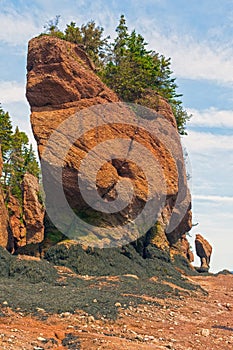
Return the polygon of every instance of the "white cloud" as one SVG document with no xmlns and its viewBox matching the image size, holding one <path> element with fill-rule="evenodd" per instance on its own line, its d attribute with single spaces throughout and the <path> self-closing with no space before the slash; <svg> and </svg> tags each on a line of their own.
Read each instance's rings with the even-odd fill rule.
<svg viewBox="0 0 233 350">
<path fill-rule="evenodd" d="M 38 28 L 35 23 L 34 17 L 29 14 L 31 13 L 18 13 L 13 9 L 9 9 L 0 13 L 0 41 L 12 45 L 21 45 L 25 44 L 28 40 L 30 38 L 41 31 L 41 28 Z"/>
<path fill-rule="evenodd" d="M 1 103 L 9 103 L 22 101 L 26 101 L 25 92 L 25 88 L 24 84 L 19 83 L 14 81 L 0 81 L 0 88 L 1 94 L 0 99 L 1 97 Z"/>
<path fill-rule="evenodd" d="M 131 25 L 144 35 L 152 48 L 168 57 L 172 57 L 172 68 L 177 77 L 193 79 L 206 79 L 215 81 L 226 84 L 233 84 L 233 50 L 231 45 L 222 44 L 220 40 L 214 42 L 207 37 L 201 41 L 197 41 L 191 34 L 184 34 L 180 32 L 181 29 L 170 22 L 168 31 L 163 24 L 148 17 L 142 18 L 138 15 L 133 22 L 129 20 L 129 26 Z M 74 20 L 76 16 L 76 3 L 73 2 L 69 3 L 58 1 L 55 6 L 53 0 L 51 3 L 44 1 L 37 1 L 37 5 L 30 8 L 24 7 L 22 13 L 17 12 L 13 7 L 6 7 L 0 14 L 0 40 L 6 43 L 13 45 L 25 44 L 31 37 L 38 34 L 43 30 L 43 26 L 50 17 L 56 15 L 55 8 L 62 13 L 61 24 L 62 26 L 70 20 Z M 79 6 L 78 18 L 80 22 L 94 19 L 106 28 L 106 33 L 114 34 L 114 29 L 118 22 L 118 16 L 119 8 L 112 3 L 112 7 L 102 6 L 102 2 L 91 3 L 86 12 L 86 3 L 82 0 Z M 134 4 L 134 10 L 138 7 Z M 155 1 L 159 4 L 161 0 Z M 149 3 L 153 3 L 154 1 L 149 1 Z"/>
<path fill-rule="evenodd" d="M 173 27 L 166 34 L 160 30 L 165 27 L 160 24 L 159 25 L 153 20 L 143 19 L 141 24 L 138 23 L 150 44 L 149 47 L 164 55 L 172 58 L 172 69 L 177 77 L 192 79 L 205 79 L 217 82 L 223 84 L 233 84 L 233 50 L 230 45 L 222 44 L 220 40 L 215 42 L 208 40 L 208 38 L 201 40 L 194 39 L 191 34 L 183 34 L 178 32 L 179 28 Z"/>
<path fill-rule="evenodd" d="M 185 147 L 186 145 L 188 151 L 194 152 L 198 152 L 202 154 L 207 151 L 233 151 L 233 136 L 229 135 L 221 135 L 213 134 L 209 132 L 202 132 L 190 131 L 189 130 L 188 135 L 185 139 Z"/>
<path fill-rule="evenodd" d="M 198 200 L 214 202 L 218 202 L 223 203 L 228 202 L 233 203 L 233 197 L 229 196 L 223 196 L 207 195 L 194 195 L 191 197 L 195 200 Z"/>
<path fill-rule="evenodd" d="M 211 108 L 206 110 L 200 111 L 193 109 L 187 109 L 188 113 L 194 115 L 191 119 L 188 124 L 189 128 L 191 126 L 212 127 L 229 128 L 233 128 L 233 111 L 229 110 L 218 110 L 215 108 Z"/>
<path fill-rule="evenodd" d="M 194 216 L 193 223 L 198 223 L 198 226 L 193 227 L 190 233 L 193 238 L 188 238 L 193 248 L 195 247 L 195 234 L 200 233 L 209 241 L 213 248 L 213 254 L 211 258 L 211 272 L 217 272 L 225 268 L 233 270 L 232 259 L 232 226 L 233 222 L 232 209 L 232 202 L 227 203 L 223 201 L 220 206 L 214 206 L 215 202 L 196 201 L 194 198 Z M 195 265 L 200 266 L 200 259 L 195 255 Z"/>
</svg>

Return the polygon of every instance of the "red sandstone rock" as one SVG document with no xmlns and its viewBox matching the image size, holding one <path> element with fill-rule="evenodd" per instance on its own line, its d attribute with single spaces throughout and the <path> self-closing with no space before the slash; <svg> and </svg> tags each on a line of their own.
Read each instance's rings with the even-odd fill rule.
<svg viewBox="0 0 233 350">
<path fill-rule="evenodd" d="M 120 239 L 120 229 L 122 224 L 134 219 L 135 215 L 143 209 L 147 201 L 148 185 L 145 176 L 139 164 L 134 164 L 121 159 L 117 159 L 103 164 L 96 177 L 96 183 L 98 191 L 104 200 L 111 201 L 116 199 L 116 184 L 123 179 L 128 179 L 133 183 L 134 191 L 134 198 L 128 207 L 128 211 L 122 211 L 118 214 L 110 215 L 102 214 L 100 221 L 95 212 L 91 211 L 81 195 L 78 187 L 77 180 L 81 163 L 91 149 L 104 141 L 122 138 L 133 140 L 147 148 L 159 162 L 162 169 L 166 185 L 166 192 L 162 186 L 162 179 L 159 173 L 155 172 L 151 175 L 162 195 L 166 195 L 166 201 L 159 218 L 162 229 L 160 233 L 160 245 L 166 247 L 177 242 L 181 236 L 191 228 L 190 196 L 187 186 L 182 150 L 174 116 L 168 103 L 158 95 L 154 96 L 150 94 L 146 97 L 150 100 L 154 98 L 156 111 L 162 118 L 158 129 L 157 120 L 151 122 L 159 137 L 150 134 L 145 130 L 123 123 L 129 119 L 129 110 L 123 106 L 115 104 L 108 113 L 113 117 L 117 116 L 121 122 L 117 126 L 109 124 L 99 128 L 99 122 L 103 116 L 96 116 L 96 127 L 90 124 L 90 130 L 75 142 L 64 159 L 63 180 L 64 190 L 69 203 L 74 210 L 91 218 L 95 217 L 98 224 L 109 227 L 109 235 L 102 237 L 107 242 L 112 239 L 111 227 L 119 227 L 119 236 L 115 238 Z M 39 156 L 43 157 L 43 152 L 50 136 L 59 125 L 75 113 L 95 105 L 106 105 L 110 103 L 117 103 L 119 100 L 115 93 L 105 86 L 93 70 L 93 66 L 83 50 L 77 45 L 49 36 L 43 36 L 32 39 L 29 43 L 27 71 L 27 97 L 31 107 L 31 121 L 33 130 L 38 146 Z M 51 163 L 56 167 L 60 160 L 57 151 L 58 143 L 54 142 L 50 147 L 53 156 Z M 156 244 L 156 232 L 154 232 L 152 242 Z M 118 146 L 113 152 L 119 153 L 122 149 Z M 90 166 L 86 172 L 91 175 L 93 170 Z M 56 176 L 51 177 L 51 184 L 56 182 Z M 148 163 L 146 168 L 150 169 L 152 164 Z M 179 224 L 174 226 L 174 222 L 178 220 Z M 70 124 L 70 132 L 74 128 Z M 165 144 L 171 146 L 168 150 Z M 180 193 L 178 202 L 178 192 Z M 98 235 L 102 234 L 98 230 Z"/>
<path fill-rule="evenodd" d="M 26 243 L 26 230 L 23 213 L 22 205 L 20 205 L 19 200 L 13 196 L 11 195 L 10 194 L 8 205 L 9 217 L 10 225 L 14 239 L 16 248 L 19 247 L 24 246 Z"/>
<path fill-rule="evenodd" d="M 184 256 L 191 262 L 195 261 L 194 260 L 194 255 L 190 248 L 190 245 L 186 237 L 186 235 L 182 235 L 181 240 L 181 250 Z"/>
<path fill-rule="evenodd" d="M 201 261 L 201 269 L 204 269 L 209 270 L 210 264 L 210 259 L 212 252 L 212 247 L 206 239 L 204 239 L 202 235 L 198 234 L 196 236 L 195 242 L 196 252 L 199 257 L 200 257 Z"/>
<path fill-rule="evenodd" d="M 23 210 L 26 229 L 27 233 L 26 234 L 26 243 L 28 244 L 35 243 L 33 244 L 39 243 L 43 240 L 44 236 L 44 214 L 45 210 L 42 204 L 39 200 L 39 194 L 40 190 L 38 180 L 35 176 L 31 175 L 33 174 L 26 173 L 23 180 Z"/>
</svg>

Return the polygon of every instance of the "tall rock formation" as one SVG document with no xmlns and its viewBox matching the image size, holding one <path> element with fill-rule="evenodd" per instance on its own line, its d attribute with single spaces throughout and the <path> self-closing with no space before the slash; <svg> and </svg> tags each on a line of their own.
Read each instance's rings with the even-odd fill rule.
<svg viewBox="0 0 233 350">
<path fill-rule="evenodd" d="M 53 192 L 55 202 L 48 204 L 56 207 L 59 198 L 58 191 L 60 183 L 56 184 L 59 165 L 63 162 L 63 171 L 62 176 L 64 192 L 71 207 L 83 220 L 95 226 L 100 228 L 88 238 L 95 241 L 96 237 L 107 245 L 110 241 L 122 239 L 124 242 L 121 226 L 129 224 L 146 206 L 148 193 L 148 183 L 144 172 L 149 172 L 149 176 L 153 181 L 153 185 L 160 193 L 161 197 L 165 196 L 163 206 L 158 218 L 158 222 L 148 233 L 143 244 L 153 243 L 163 249 L 167 249 L 181 239 L 182 235 L 191 229 L 191 200 L 187 185 L 184 162 L 180 140 L 176 127 L 176 122 L 169 105 L 161 96 L 156 95 L 156 108 L 157 116 L 160 121 L 159 128 L 155 120 L 145 120 L 145 128 L 141 128 L 136 125 L 137 121 L 135 117 L 134 110 L 121 105 L 116 94 L 107 87 L 103 83 L 95 73 L 93 66 L 83 50 L 79 46 L 51 36 L 42 36 L 29 41 L 27 69 L 27 98 L 31 107 L 31 124 L 38 146 L 39 155 L 43 158 L 45 147 L 49 148 L 51 158 L 44 163 L 45 178 L 51 164 L 55 170 L 49 174 L 45 187 L 48 196 Z M 102 165 L 98 170 L 95 178 L 97 191 L 103 199 L 109 203 L 117 199 L 116 185 L 123 180 L 130 180 L 133 185 L 134 192 L 129 205 L 118 213 L 100 213 L 89 206 L 81 194 L 78 179 L 82 162 L 94 147 L 115 139 L 129 140 L 128 146 L 116 143 L 114 147 L 109 146 L 107 152 L 111 151 L 113 155 L 110 161 L 106 161 L 103 154 Z M 49 140 L 52 134 L 62 123 L 68 121 L 76 112 L 80 129 L 87 131 L 74 141 L 72 145 L 62 161 L 62 149 L 58 152 L 61 142 L 54 139 L 52 143 Z M 146 168 L 141 169 L 145 155 L 141 153 L 138 164 L 127 160 L 125 156 L 120 157 L 119 153 L 132 154 L 131 141 L 143 145 L 158 161 L 163 173 L 153 170 L 153 162 L 149 159 Z M 96 118 L 93 124 L 93 119 L 84 124 L 85 108 L 93 106 L 105 106 L 98 114 L 98 108 L 91 113 Z M 60 131 L 66 144 L 77 126 L 74 121 L 70 121 L 65 130 Z M 95 176 L 93 166 L 87 166 L 86 173 L 89 177 L 84 184 L 87 192 L 91 186 L 89 180 Z M 112 120 L 119 120 L 114 124 L 108 123 L 102 126 L 102 120 Z M 152 125 L 156 132 L 153 136 L 148 131 Z M 67 233 L 73 225 L 70 221 L 66 226 Z M 109 232 L 102 234 L 101 227 L 107 228 Z M 117 234 L 114 238 L 112 228 L 117 228 Z M 61 207 L 58 214 L 61 218 L 63 212 Z M 138 238 L 138 231 L 131 238 Z M 155 215 L 152 210 L 149 215 Z"/>
</svg>

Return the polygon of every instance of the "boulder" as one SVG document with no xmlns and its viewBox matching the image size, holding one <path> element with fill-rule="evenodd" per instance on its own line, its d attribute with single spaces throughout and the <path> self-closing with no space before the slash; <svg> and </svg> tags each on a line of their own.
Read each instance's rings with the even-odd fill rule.
<svg viewBox="0 0 233 350">
<path fill-rule="evenodd" d="M 208 271 L 210 267 L 210 260 L 212 252 L 212 247 L 206 239 L 204 239 L 202 235 L 198 234 L 196 234 L 195 243 L 196 250 L 196 254 L 200 257 L 201 263 L 200 271 L 203 272 Z"/>
<path fill-rule="evenodd" d="M 120 242 L 134 241 L 140 234 L 140 227 L 137 226 L 131 236 L 125 239 L 122 227 L 130 224 L 143 210 L 147 203 L 148 189 L 148 182 L 145 173 L 150 172 L 149 177 L 153 183 L 153 189 L 157 190 L 159 199 L 165 197 L 162 209 L 158 214 L 159 230 L 154 226 L 143 244 L 151 243 L 165 249 L 177 242 L 184 233 L 191 229 L 191 198 L 188 190 L 182 150 L 175 119 L 170 106 L 167 101 L 159 96 L 148 95 L 149 103 L 154 97 L 155 105 L 155 110 L 151 112 L 152 118 L 145 121 L 145 128 L 138 127 L 134 109 L 121 104 L 116 94 L 105 85 L 95 73 L 93 65 L 80 46 L 51 36 L 41 36 L 31 40 L 28 47 L 27 76 L 27 90 L 26 95 L 31 108 L 31 122 L 34 135 L 37 142 L 39 154 L 43 164 L 43 178 L 47 199 L 46 206 L 49 214 L 49 209 L 57 211 L 57 220 L 62 222 L 64 232 L 70 237 L 73 225 L 72 221 L 66 222 L 65 211 L 62 206 L 62 194 L 59 198 L 59 185 L 58 176 L 60 164 L 62 164 L 62 184 L 66 198 L 71 208 L 82 220 L 95 227 L 94 231 L 89 234 L 83 234 L 80 226 L 79 242 L 86 244 L 96 245 L 96 237 L 105 246 Z M 98 158 L 104 162 L 95 175 L 93 165 L 86 166 L 84 186 L 88 192 L 91 187 L 91 179 L 95 178 L 97 191 L 104 201 L 111 203 L 117 199 L 117 184 L 126 180 L 131 182 L 134 191 L 131 202 L 122 211 L 109 213 L 101 212 L 92 208 L 82 196 L 78 179 L 81 172 L 81 166 L 91 150 L 100 144 L 119 139 L 129 139 L 128 145 L 116 143 L 114 147 L 109 146 L 106 152 L 112 155 L 111 160 L 106 161 L 105 153 Z M 132 142 L 143 145 L 158 162 L 163 173 L 153 166 L 153 161 L 149 158 L 146 167 L 142 168 L 146 157 L 142 152 L 136 163 L 126 159 L 125 155 L 132 154 Z M 62 147 L 73 138 L 77 129 L 84 131 L 73 143 L 64 157 Z M 58 137 L 51 140 L 53 132 L 59 128 Z M 149 214 L 152 218 L 156 216 L 156 208 L 152 209 Z M 85 113 L 89 113 L 93 118 L 86 122 Z M 60 125 L 67 122 L 66 129 L 60 129 Z M 151 129 L 155 130 L 154 135 L 150 134 Z M 45 157 L 49 148 L 49 158 Z M 102 125 L 103 119 L 109 122 Z M 75 123 L 72 116 L 76 113 Z M 119 122 L 111 124 L 111 120 Z M 129 193 L 124 193 L 125 199 Z M 53 195 L 52 202 L 48 200 Z M 121 158 L 118 154 L 125 154 Z M 135 112 L 141 113 L 140 109 Z M 60 134 L 63 138 L 61 143 Z"/>
</svg>

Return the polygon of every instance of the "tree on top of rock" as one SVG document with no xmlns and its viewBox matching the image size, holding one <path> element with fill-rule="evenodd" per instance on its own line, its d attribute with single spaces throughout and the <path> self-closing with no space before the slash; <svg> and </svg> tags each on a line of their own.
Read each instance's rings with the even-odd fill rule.
<svg viewBox="0 0 233 350">
<path fill-rule="evenodd" d="M 146 96 L 152 91 L 156 92 L 167 100 L 170 104 L 173 110 L 177 123 L 178 130 L 181 134 L 185 134 L 185 125 L 190 117 L 182 106 L 182 102 L 178 99 L 181 95 L 176 92 L 177 88 L 176 79 L 172 77 L 171 64 L 170 58 L 166 59 L 164 56 L 146 48 L 147 44 L 142 36 L 134 30 L 129 34 L 124 16 L 122 15 L 120 19 L 120 23 L 116 29 L 117 35 L 112 46 L 111 54 L 106 65 L 103 68 L 100 74 L 104 82 L 117 93 L 122 100 L 128 102 L 136 102 L 140 99 L 141 105 L 146 100 Z M 146 106 L 151 107 L 147 102 Z"/>
<path fill-rule="evenodd" d="M 6 159 L 7 152 L 8 152 L 11 146 L 12 134 L 12 126 L 9 114 L 8 112 L 4 112 L 0 104 L 0 142 L 3 159 L 4 162 Z"/>
<path fill-rule="evenodd" d="M 142 36 L 134 30 L 129 34 L 124 15 L 121 15 L 119 23 L 116 29 L 117 36 L 113 42 L 109 44 L 109 37 L 103 37 L 104 29 L 96 25 L 94 21 L 91 21 L 78 27 L 74 21 L 68 24 L 64 33 L 58 29 L 59 15 L 54 20 L 49 22 L 47 33 L 77 44 L 81 44 L 86 52 L 96 65 L 98 69 L 97 72 L 101 78 L 110 88 L 114 90 L 123 101 L 128 102 L 139 103 L 153 109 L 156 101 L 151 102 L 147 97 L 157 93 L 166 99 L 171 106 L 177 123 L 177 127 L 180 134 L 186 134 L 185 129 L 186 123 L 190 118 L 179 99 L 182 95 L 177 93 L 177 88 L 176 79 L 172 76 L 171 63 L 171 59 L 159 54 L 152 50 L 147 49 L 147 44 Z"/>
<path fill-rule="evenodd" d="M 108 41 L 109 37 L 103 39 L 103 35 L 104 29 L 101 27 L 96 25 L 94 21 L 90 21 L 86 24 L 82 24 L 79 28 L 74 21 L 67 25 L 64 33 L 58 29 L 58 25 L 60 16 L 56 16 L 55 19 L 48 22 L 47 26 L 45 26 L 46 32 L 49 35 L 58 37 L 67 41 L 82 45 L 84 50 L 86 51 L 89 56 L 98 67 L 105 56 L 105 52 L 108 46 Z"/>
<path fill-rule="evenodd" d="M 55 15 L 57 16 L 53 19 L 49 20 L 47 24 L 44 26 L 45 32 L 46 33 L 49 35 L 58 37 L 62 39 L 64 39 L 64 35 L 62 31 L 61 32 L 58 26 L 60 18 L 60 15 Z"/>
</svg>

